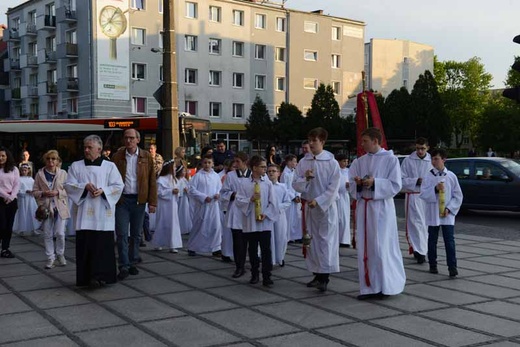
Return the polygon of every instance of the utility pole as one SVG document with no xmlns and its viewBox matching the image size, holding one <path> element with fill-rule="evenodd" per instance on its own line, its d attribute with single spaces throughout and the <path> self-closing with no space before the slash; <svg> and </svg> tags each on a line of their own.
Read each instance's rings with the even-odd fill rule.
<svg viewBox="0 0 520 347">
<path fill-rule="evenodd" d="M 180 146 L 179 131 L 178 102 L 177 67 L 176 50 L 174 1 L 167 0 L 163 0 L 163 42 L 164 46 L 163 57 L 163 97 L 164 105 L 162 109 L 161 124 L 161 134 L 162 154 L 165 159 L 173 158 L 174 148 Z"/>
</svg>

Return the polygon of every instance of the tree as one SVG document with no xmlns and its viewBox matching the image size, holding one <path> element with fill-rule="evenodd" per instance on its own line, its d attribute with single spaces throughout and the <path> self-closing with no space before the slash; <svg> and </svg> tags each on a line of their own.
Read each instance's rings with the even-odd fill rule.
<svg viewBox="0 0 520 347">
<path fill-rule="evenodd" d="M 404 86 L 400 89 L 395 89 L 388 95 L 380 109 L 386 137 L 389 139 L 395 140 L 414 139 L 415 137 L 414 121 L 411 115 L 411 98 L 408 91 Z"/>
<path fill-rule="evenodd" d="M 473 143 L 476 141 L 479 123 L 485 106 L 487 102 L 491 85 L 492 75 L 486 72 L 484 67 L 479 58 L 474 57 L 465 62 L 448 61 L 444 62 L 440 62 L 435 59 L 434 64 L 435 77 L 441 96 L 444 108 L 449 116 L 455 138 L 455 143 L 458 149 L 462 144 L 465 136 L 469 136 Z"/>
<path fill-rule="evenodd" d="M 307 113 L 307 117 L 305 120 L 305 126 L 306 132 L 315 127 L 323 127 L 328 131 L 330 139 L 341 139 L 345 136 L 342 133 L 342 121 L 340 115 L 340 110 L 339 105 L 335 98 L 333 88 L 329 85 L 325 86 L 322 82 L 318 88 L 312 99 L 311 107 Z"/>
<path fill-rule="evenodd" d="M 262 148 L 262 143 L 269 142 L 273 139 L 273 126 L 271 118 L 267 109 L 266 105 L 261 98 L 257 95 L 254 102 L 251 107 L 250 115 L 247 120 L 245 125 L 246 131 L 246 136 L 249 141 L 256 141 L 258 148 Z"/>
<path fill-rule="evenodd" d="M 281 144 L 288 145 L 289 140 L 296 140 L 300 139 L 305 138 L 305 134 L 302 133 L 303 118 L 302 113 L 296 106 L 290 103 L 282 102 L 280 106 L 279 111 L 277 116 L 274 120 L 273 127 L 273 131 L 276 138 Z"/>
</svg>

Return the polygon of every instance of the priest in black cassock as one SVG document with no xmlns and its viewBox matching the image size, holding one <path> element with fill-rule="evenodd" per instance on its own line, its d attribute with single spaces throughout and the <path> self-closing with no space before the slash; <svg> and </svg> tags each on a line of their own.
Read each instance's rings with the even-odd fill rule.
<svg viewBox="0 0 520 347">
<path fill-rule="evenodd" d="M 102 158 L 101 153 L 103 145 L 101 138 L 96 135 L 89 135 L 84 140 L 84 159 L 73 163 L 69 168 L 65 188 L 69 197 L 77 207 L 77 214 L 75 218 L 76 240 L 76 265 L 77 269 L 76 286 L 98 286 L 116 282 L 116 263 L 114 238 L 115 220 L 115 206 L 122 193 L 124 184 L 115 164 Z"/>
</svg>

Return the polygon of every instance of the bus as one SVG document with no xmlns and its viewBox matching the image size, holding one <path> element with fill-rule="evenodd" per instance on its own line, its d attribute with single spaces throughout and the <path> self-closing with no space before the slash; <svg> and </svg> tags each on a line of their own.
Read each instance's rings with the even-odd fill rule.
<svg viewBox="0 0 520 347">
<path fill-rule="evenodd" d="M 57 149 L 63 161 L 63 168 L 67 168 L 72 162 L 83 157 L 83 139 L 90 134 L 95 134 L 101 137 L 106 147 L 110 147 L 113 153 L 123 145 L 122 135 L 125 128 L 134 128 L 140 131 L 141 138 L 140 147 L 147 148 L 151 144 L 157 144 L 159 128 L 157 117 L 129 117 L 127 118 L 100 118 L 66 119 L 26 120 L 0 120 L 0 145 L 9 149 L 18 160 L 23 150 L 28 150 L 36 167 L 42 167 L 41 157 L 48 149 Z M 182 112 L 179 116 L 180 145 L 185 147 L 188 161 L 194 165 L 202 147 L 207 146 L 211 143 L 211 125 L 209 120 L 198 118 Z"/>
</svg>

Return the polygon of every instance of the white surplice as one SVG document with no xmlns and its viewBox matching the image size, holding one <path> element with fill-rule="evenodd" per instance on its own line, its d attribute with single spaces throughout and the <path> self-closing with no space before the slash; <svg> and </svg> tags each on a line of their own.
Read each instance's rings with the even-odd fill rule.
<svg viewBox="0 0 520 347">
<path fill-rule="evenodd" d="M 38 229 L 41 223 L 35 218 L 35 214 L 37 207 L 35 197 L 26 191 L 33 191 L 34 179 L 29 176 L 20 176 L 20 186 L 17 198 L 18 208 L 15 217 L 13 227 L 13 232 L 28 235 L 32 234 L 32 232 Z"/>
<path fill-rule="evenodd" d="M 186 178 L 183 177 L 178 180 L 179 194 L 178 211 L 179 219 L 181 234 L 188 234 L 192 227 L 192 218 L 188 190 L 189 186 Z"/>
<path fill-rule="evenodd" d="M 219 201 L 213 197 L 219 193 L 222 186 L 221 180 L 218 174 L 211 169 L 211 171 L 199 170 L 189 183 L 189 194 L 193 205 L 192 226 L 187 246 L 188 250 L 203 253 L 215 252 L 221 249 L 222 230 Z M 211 202 L 204 202 L 207 197 L 211 198 Z"/>
<path fill-rule="evenodd" d="M 425 220 L 425 212 L 426 204 L 424 200 L 419 198 L 419 195 L 421 186 L 416 184 L 419 178 L 424 179 L 432 168 L 430 153 L 426 153 L 425 157 L 421 159 L 415 151 L 404 159 L 401 165 L 402 185 L 406 195 L 405 200 L 405 231 L 409 245 L 412 249 L 411 252 L 415 251 L 422 255 L 426 255 L 427 251 L 427 245 L 428 235 L 427 226 Z"/>
<path fill-rule="evenodd" d="M 156 210 L 155 231 L 153 235 L 152 244 L 155 248 L 162 247 L 173 249 L 182 248 L 182 239 L 180 229 L 178 214 L 178 195 L 173 193 L 173 189 L 179 189 L 178 183 L 174 180 L 172 175 L 167 175 L 165 176 L 160 176 L 157 180 L 157 184 L 158 202 Z"/>
<path fill-rule="evenodd" d="M 252 177 L 239 180 L 239 185 L 235 201 L 237 207 L 242 213 L 242 229 L 243 233 L 270 231 L 272 237 L 273 224 L 279 218 L 278 203 L 277 198 L 272 183 L 268 180 L 266 176 L 262 176 L 258 182 L 260 186 L 261 206 L 261 212 L 265 215 L 265 219 L 261 221 L 256 221 L 255 207 L 255 203 L 251 202 L 251 198 L 254 194 L 255 182 Z"/>
<path fill-rule="evenodd" d="M 354 160 L 350 168 L 350 187 L 351 195 L 357 200 L 356 219 L 359 281 L 361 294 L 376 294 L 381 292 L 386 295 L 395 295 L 401 293 L 404 289 L 406 278 L 399 242 L 395 206 L 393 198 L 401 189 L 401 173 L 398 159 L 392 152 L 382 149 L 374 154 L 366 154 Z M 373 189 L 363 189 L 358 192 L 354 177 L 362 178 L 367 175 L 374 178 L 374 184 Z M 366 256 L 368 265 L 366 268 L 364 260 Z M 367 274 L 369 279 L 370 287 L 366 279 Z"/>
<path fill-rule="evenodd" d="M 291 205 L 292 202 L 286 187 L 284 184 L 277 182 L 273 184 L 275 194 L 277 198 L 278 204 L 279 216 L 276 222 L 274 223 L 271 238 L 271 247 L 273 264 L 281 264 L 284 259 L 287 248 L 288 237 L 286 211 Z"/>
<path fill-rule="evenodd" d="M 307 253 L 306 264 L 308 270 L 314 273 L 321 273 L 326 274 L 339 272 L 339 235 L 337 205 L 338 193 L 340 181 L 340 168 L 332 153 L 324 150 L 317 157 L 308 152 L 305 157 L 301 159 L 295 170 L 295 179 L 293 183 L 293 188 L 302 194 L 302 198 L 309 202 L 315 199 L 317 206 L 310 209 L 307 202 L 305 208 L 305 214 L 307 231 L 312 237 L 310 247 Z M 314 178 L 307 181 L 304 174 L 308 170 L 313 170 Z"/>
<path fill-rule="evenodd" d="M 350 245 L 351 241 L 350 220 L 350 200 L 349 191 L 347 188 L 347 183 L 349 183 L 349 168 L 340 169 L 341 176 L 340 179 L 340 183 L 338 192 L 339 198 L 337 201 L 338 214 L 339 226 L 339 240 L 340 244 L 345 244 Z"/>
<path fill-rule="evenodd" d="M 292 185 L 295 175 L 295 170 L 288 167 L 285 167 L 280 178 L 280 182 L 284 184 L 288 190 L 289 196 L 291 199 L 291 203 L 290 207 L 286 210 L 286 216 L 288 227 L 288 240 L 294 241 L 302 238 L 301 202 L 300 204 L 292 200 L 301 194 L 295 191 Z"/>
</svg>

